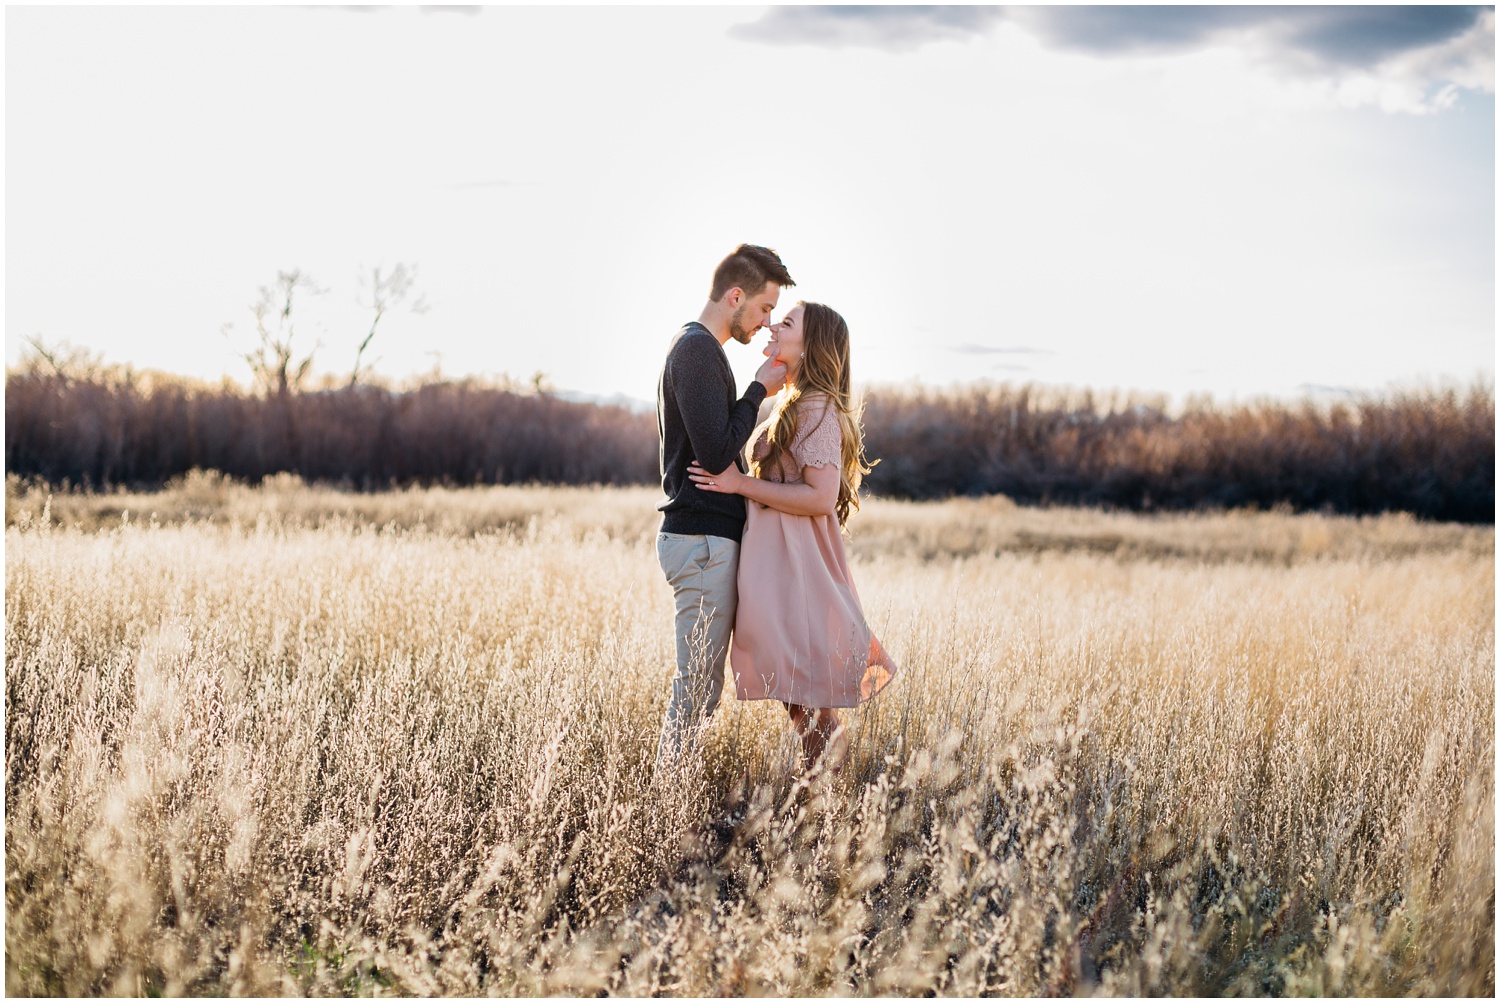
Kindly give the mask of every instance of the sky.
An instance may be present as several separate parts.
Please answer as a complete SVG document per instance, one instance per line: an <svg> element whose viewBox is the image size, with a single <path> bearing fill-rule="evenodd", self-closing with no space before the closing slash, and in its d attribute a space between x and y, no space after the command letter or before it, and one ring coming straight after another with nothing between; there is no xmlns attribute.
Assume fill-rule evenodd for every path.
<svg viewBox="0 0 1500 1003"><path fill-rule="evenodd" d="M1494 8L460 7L7 7L5 14L5 316L7 365L16 363L28 338L92 350L108 361L200 377L248 380L258 290L297 268L322 289L295 302L296 340L315 350L315 371L347 375L371 320L359 276L403 264L417 269L411 296L382 318L367 355L381 377L543 375L558 389L650 401L670 336L702 309L714 265L742 240L776 248L797 282L781 299L826 302L849 320L855 384L1014 382L1239 399L1494 383ZM725 349L743 386L758 365L763 336Z"/></svg>

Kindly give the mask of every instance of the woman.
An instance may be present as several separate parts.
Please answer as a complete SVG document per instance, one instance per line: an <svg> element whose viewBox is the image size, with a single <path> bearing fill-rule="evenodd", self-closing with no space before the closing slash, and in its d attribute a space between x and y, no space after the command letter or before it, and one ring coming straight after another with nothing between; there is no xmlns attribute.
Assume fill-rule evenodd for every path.
<svg viewBox="0 0 1500 1003"><path fill-rule="evenodd" d="M688 473L703 491L740 494L749 499L738 572L739 604L730 655L739 700L774 699L783 702L801 739L806 767L814 766L842 730L835 708L856 706L886 687L898 669L868 627L849 571L841 531L858 502L858 487L866 466L858 420L850 401L849 332L843 317L822 303L798 303L772 330L765 353L787 365L787 387L773 415L751 436L749 475L732 466L713 476L694 463Z"/></svg>

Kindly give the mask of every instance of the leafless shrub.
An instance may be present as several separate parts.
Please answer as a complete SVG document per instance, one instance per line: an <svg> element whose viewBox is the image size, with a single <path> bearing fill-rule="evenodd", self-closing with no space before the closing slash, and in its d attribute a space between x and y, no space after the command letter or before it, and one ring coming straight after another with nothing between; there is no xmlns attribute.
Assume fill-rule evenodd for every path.
<svg viewBox="0 0 1500 1003"><path fill-rule="evenodd" d="M294 308L300 296L319 295L327 291L318 286L311 276L299 269L279 272L274 285L260 287L259 298L252 308L256 330L256 345L242 354L258 387L265 393L279 400L285 400L290 394L301 390L310 373L317 345L309 349L297 340Z"/></svg>
<svg viewBox="0 0 1500 1003"><path fill-rule="evenodd" d="M962 390L876 389L866 394L866 451L882 460L865 482L872 494L908 499L1003 495L1023 504L1087 505L1137 511L1252 508L1368 514L1402 510L1426 519L1494 522L1494 396L1488 388L1415 392L1333 404L1263 402L1221 407L1200 401L1173 415L1153 398L983 385ZM66 376L34 357L6 376L6 468L19 475L92 486L156 486L198 467L253 481L277 472L366 489L412 484L656 484L656 430L653 416L618 407L567 401L548 390L540 373L529 386L434 379L402 391L355 380L343 388L266 396L118 370Z"/></svg>
<svg viewBox="0 0 1500 1003"><path fill-rule="evenodd" d="M427 306L424 294L411 297L417 278L417 266L399 262L387 270L378 265L361 271L359 276L361 305L371 310L373 314L370 329L358 345L348 384L352 388L363 376L367 376L375 362L365 362L365 354L373 341L381 320L389 313L403 306L412 313L426 313Z"/></svg>
<svg viewBox="0 0 1500 1003"><path fill-rule="evenodd" d="M33 369L8 374L6 398L6 466L10 473L94 487L159 485L194 468L213 469L235 478L255 480L280 472L293 472L306 479L376 489L396 484L643 483L656 479L654 418L621 407L572 402L556 396L470 381L429 383L403 392L367 383L282 397L256 395L180 381L148 381L128 371L111 382L70 380Z"/></svg>
<svg viewBox="0 0 1500 1003"><path fill-rule="evenodd" d="M1018 502L1109 506L1132 511L1284 506L1357 514L1404 510L1424 518L1480 522L1494 521L1494 398L1492 389L1414 391L1328 404L1261 401L1227 407L1197 400L1176 415L1166 413L1164 400L1122 394L1106 398L1088 391L1050 392L1034 387L989 386L947 391L875 389L868 394L865 421L867 450L883 460L867 479L870 490L902 499L1001 494Z"/></svg>

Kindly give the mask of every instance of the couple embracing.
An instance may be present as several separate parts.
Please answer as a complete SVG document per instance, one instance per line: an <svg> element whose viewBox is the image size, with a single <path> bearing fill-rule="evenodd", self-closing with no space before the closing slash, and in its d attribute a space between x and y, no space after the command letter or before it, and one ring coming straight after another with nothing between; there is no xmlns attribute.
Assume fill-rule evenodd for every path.
<svg viewBox="0 0 1500 1003"><path fill-rule="evenodd" d="M657 404L660 466L666 499L657 544L659 561L675 596L676 669L658 750L658 772L695 747L724 690L726 657L739 700L774 699L784 704L801 742L805 769L824 762L835 770L842 757L842 727L836 710L865 702L888 684L898 669L867 625L848 567L841 531L858 502L859 479L867 470L857 416L850 396L850 335L843 317L825 305L800 301L772 324L781 289L795 284L779 256L768 248L743 244L717 266L702 315L676 333L659 379ZM747 346L762 326L771 328L764 361L744 394L739 396L723 345L731 339ZM780 394L770 418L756 427L762 401Z"/></svg>

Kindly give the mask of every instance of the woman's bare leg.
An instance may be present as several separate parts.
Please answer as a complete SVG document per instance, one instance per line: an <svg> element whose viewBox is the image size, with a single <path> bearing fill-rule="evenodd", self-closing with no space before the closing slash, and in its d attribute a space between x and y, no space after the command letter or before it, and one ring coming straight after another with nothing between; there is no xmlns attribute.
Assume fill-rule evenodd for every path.
<svg viewBox="0 0 1500 1003"><path fill-rule="evenodd" d="M832 774L838 774L842 767L847 750L846 734L837 711L831 708L820 709L820 728L824 735L824 750L820 753L825 759L825 766Z"/></svg>
<svg viewBox="0 0 1500 1003"><path fill-rule="evenodd" d="M785 705L796 733L801 741L803 753L804 770L807 764L810 718L807 709L800 705L785 703Z"/></svg>
<svg viewBox="0 0 1500 1003"><path fill-rule="evenodd" d="M832 708L822 708L817 711L817 724L815 730L820 735L820 747L817 753L818 758L822 759L824 767L831 773L837 774L841 769L846 748L844 731L837 711Z"/></svg>
<svg viewBox="0 0 1500 1003"><path fill-rule="evenodd" d="M824 757L835 738L843 735L836 709L828 708L811 708L793 704L786 705L795 729L800 737L803 749L804 769L811 770ZM840 743L829 763L825 764L832 772L837 772L842 763L842 743Z"/></svg>

